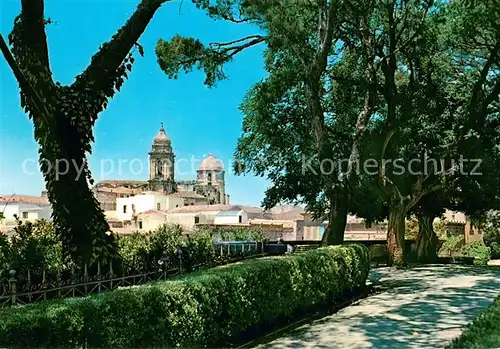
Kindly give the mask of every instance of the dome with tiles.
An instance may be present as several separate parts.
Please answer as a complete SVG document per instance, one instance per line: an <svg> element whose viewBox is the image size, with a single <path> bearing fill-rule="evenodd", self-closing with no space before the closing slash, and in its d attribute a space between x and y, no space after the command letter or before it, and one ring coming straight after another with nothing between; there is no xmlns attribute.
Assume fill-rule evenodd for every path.
<svg viewBox="0 0 500 349"><path fill-rule="evenodd" d="M224 169L222 162L216 158L215 157L211 152L201 163L199 169L201 171L223 171Z"/></svg>

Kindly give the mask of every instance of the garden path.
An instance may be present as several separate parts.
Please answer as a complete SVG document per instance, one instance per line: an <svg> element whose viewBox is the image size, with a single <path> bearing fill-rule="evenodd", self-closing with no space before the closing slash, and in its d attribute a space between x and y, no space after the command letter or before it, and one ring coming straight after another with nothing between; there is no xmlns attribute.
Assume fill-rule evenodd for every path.
<svg viewBox="0 0 500 349"><path fill-rule="evenodd" d="M391 268L379 268L371 271L369 279L381 291L331 315L324 317L297 328L279 338L258 346L259 349L270 348L278 349L297 348L437 348L446 346L453 338L458 336L466 325L500 293L500 267L479 267L450 265L448 266L433 266L413 268L408 270L398 270Z"/></svg>

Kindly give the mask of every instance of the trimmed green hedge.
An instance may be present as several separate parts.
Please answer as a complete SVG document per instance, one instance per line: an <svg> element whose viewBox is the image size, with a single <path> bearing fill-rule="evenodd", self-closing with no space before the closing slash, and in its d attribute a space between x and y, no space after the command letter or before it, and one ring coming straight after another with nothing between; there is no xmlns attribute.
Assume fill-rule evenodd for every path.
<svg viewBox="0 0 500 349"><path fill-rule="evenodd" d="M500 296L498 296L488 308L481 312L463 332L460 337L456 338L452 342L447 348L451 349L472 348L500 348Z"/></svg>
<svg viewBox="0 0 500 349"><path fill-rule="evenodd" d="M313 250L302 254L254 260L193 273L176 279L145 285L129 287L87 297L44 302L22 306L16 309L0 309L0 347L8 347L192 347L227 345L234 341L251 336L253 332L299 313L334 301L364 287L369 271L369 259L367 249L361 245L346 245Z"/></svg>

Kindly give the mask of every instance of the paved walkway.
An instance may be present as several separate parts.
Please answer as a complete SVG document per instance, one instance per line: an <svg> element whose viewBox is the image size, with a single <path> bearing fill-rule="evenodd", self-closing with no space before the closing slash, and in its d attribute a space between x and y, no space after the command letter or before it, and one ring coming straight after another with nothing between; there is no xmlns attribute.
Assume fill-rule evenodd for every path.
<svg viewBox="0 0 500 349"><path fill-rule="evenodd" d="M380 282L385 291L367 298L330 316L325 317L293 330L286 335L269 343L258 346L258 348L358 348L442 348L452 339L460 334L463 327L468 323L500 293L500 267L433 266L411 269L406 271L383 268L373 270L370 275L370 280Z"/></svg>

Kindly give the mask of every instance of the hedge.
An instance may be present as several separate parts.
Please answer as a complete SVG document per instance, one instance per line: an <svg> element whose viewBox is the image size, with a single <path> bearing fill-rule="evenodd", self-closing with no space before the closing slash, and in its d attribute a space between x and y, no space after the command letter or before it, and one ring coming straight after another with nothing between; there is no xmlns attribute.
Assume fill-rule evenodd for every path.
<svg viewBox="0 0 500 349"><path fill-rule="evenodd" d="M447 348L451 349L468 348L500 348L500 296L498 296L489 307L482 311L467 327L458 338L454 339Z"/></svg>
<svg viewBox="0 0 500 349"><path fill-rule="evenodd" d="M13 309L0 309L0 347L129 347L199 347L226 346L240 339L251 337L254 332L301 312L334 302L364 287L369 271L369 259L367 250L363 245L349 245L323 248L296 255L264 258L197 272L171 280L124 288L83 298L64 299L30 304Z"/></svg>

